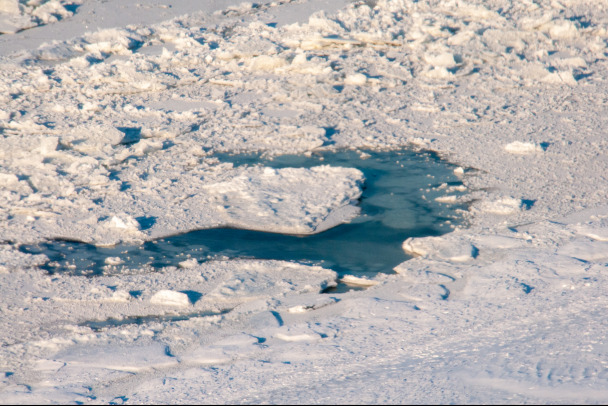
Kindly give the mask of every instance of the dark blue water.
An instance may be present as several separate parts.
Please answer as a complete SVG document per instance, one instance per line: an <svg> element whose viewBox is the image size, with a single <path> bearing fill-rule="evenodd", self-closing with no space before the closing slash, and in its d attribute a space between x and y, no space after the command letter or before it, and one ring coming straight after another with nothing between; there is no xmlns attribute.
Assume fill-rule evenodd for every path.
<svg viewBox="0 0 608 406"><path fill-rule="evenodd" d="M370 277L379 272L391 273L394 266L408 259L401 247L402 242L409 237L436 236L451 231L451 225L460 223L457 210L466 207L436 203L433 198L446 194L445 189L433 190L444 184L451 186L460 185L460 181L453 173L453 168L430 153L416 153L409 151L366 152L367 157L363 159L360 151L339 151L314 154L310 157L286 155L268 159L255 155L218 155L219 160L239 165L262 165L276 168L326 165L359 168L365 175L366 180L360 201L361 215L350 223L341 225L315 235L291 235L225 228L201 230L139 245L122 245L109 248L74 242L52 241L34 246L22 246L20 250L30 253L44 253L51 260L44 266L50 273L65 272L90 275L119 272L124 268L176 266L187 258L195 258L200 262L219 259L248 258L284 260L318 264L333 269L339 273ZM119 257L125 262L118 266L107 266L105 260L109 257Z"/></svg>

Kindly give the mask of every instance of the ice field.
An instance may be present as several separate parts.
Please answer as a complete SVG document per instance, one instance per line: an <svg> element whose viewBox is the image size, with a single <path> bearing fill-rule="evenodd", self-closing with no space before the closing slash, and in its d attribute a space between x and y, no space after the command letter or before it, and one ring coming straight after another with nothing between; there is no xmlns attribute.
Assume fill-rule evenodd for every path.
<svg viewBox="0 0 608 406"><path fill-rule="evenodd" d="M606 133L608 126L608 3L582 0L546 1L279 0L244 3L237 1L126 1L0 0L0 367L0 403L605 403L608 396L607 296L608 228ZM309 252L299 244L306 239L318 245ZM343 230L356 230L339 244ZM384 153L392 157L375 166Z"/></svg>

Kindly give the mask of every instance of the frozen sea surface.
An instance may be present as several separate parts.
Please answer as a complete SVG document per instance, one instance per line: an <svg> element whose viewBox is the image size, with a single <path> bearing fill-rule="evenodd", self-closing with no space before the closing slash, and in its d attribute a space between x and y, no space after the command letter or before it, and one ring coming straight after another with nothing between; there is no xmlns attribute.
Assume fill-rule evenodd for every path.
<svg viewBox="0 0 608 406"><path fill-rule="evenodd" d="M74 11L63 1L7 1L3 6L20 22L45 24L0 38L0 350L0 404L72 403L271 404L313 403L542 404L606 403L608 396L608 348L606 344L608 296L608 138L608 29L608 8L600 1L421 0L334 1L328 0L228 1L88 0ZM105 274L93 277L40 270L47 257L19 252L16 246L64 238L100 245L143 243L195 230L228 226L285 233L313 234L343 223L370 219L356 216L364 174L356 169L325 167L286 169L241 165L217 160L213 151L305 154L320 148L394 149L412 145L434 151L462 167L476 169L463 175L466 197L436 178L423 185L425 197L448 204L468 200L467 226L439 236L404 238L398 243L417 257L400 263L393 274L377 274L368 289L335 295L326 291L340 279L335 272L320 266L287 261L229 259L194 263L207 258L180 251L176 267L129 267L127 248L98 257ZM151 253L142 262L159 262L175 255ZM43 15L34 3L58 12ZM137 129L139 137L126 137L126 129Z"/></svg>
<svg viewBox="0 0 608 406"><path fill-rule="evenodd" d="M77 242L53 241L34 246L23 246L22 251L29 253L43 253L51 259L45 267L50 272L64 271L89 274L99 274L118 271L123 268L178 266L180 262L196 260L202 262L215 259L240 258L271 259L315 263L334 270L343 275L348 274L371 277L378 273L391 273L393 268L409 258L400 246L406 238L441 235L452 230L459 217L457 211L463 205L438 203L433 199L449 188L456 189L462 184L451 166L429 153L417 153L410 151L396 151L366 152L345 150L336 152L317 152L310 156L296 155L283 155L271 158L262 158L256 154L221 155L219 160L231 162L235 165L262 165L275 168L298 167L308 168L321 165L356 167L364 173L366 181L360 203L361 215L352 221L314 235L292 235L231 228L219 228L200 230L138 245L119 245L112 247L101 247Z"/></svg>

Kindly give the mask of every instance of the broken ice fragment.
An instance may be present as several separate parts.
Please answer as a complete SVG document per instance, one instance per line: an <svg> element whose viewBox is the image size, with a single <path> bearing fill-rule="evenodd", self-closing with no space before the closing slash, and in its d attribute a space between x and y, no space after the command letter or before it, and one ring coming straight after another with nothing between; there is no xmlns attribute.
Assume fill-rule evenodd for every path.
<svg viewBox="0 0 608 406"><path fill-rule="evenodd" d="M161 290L155 294L151 297L150 302L154 304L174 306L190 306L190 301L188 295L184 293L168 290Z"/></svg>
<svg viewBox="0 0 608 406"><path fill-rule="evenodd" d="M515 141L508 144L503 148L508 152L514 154L524 155L531 154L537 152L542 152L543 150L537 143Z"/></svg>

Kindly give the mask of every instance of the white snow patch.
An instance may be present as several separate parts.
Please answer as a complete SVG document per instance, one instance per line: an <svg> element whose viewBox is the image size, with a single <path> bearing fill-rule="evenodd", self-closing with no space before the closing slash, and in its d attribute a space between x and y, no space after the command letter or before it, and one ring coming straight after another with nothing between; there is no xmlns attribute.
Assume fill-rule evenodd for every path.
<svg viewBox="0 0 608 406"><path fill-rule="evenodd" d="M360 73L355 73L357 74L352 74L345 77L344 82L345 84L352 85L364 85L367 81L367 77L364 75Z"/></svg>

